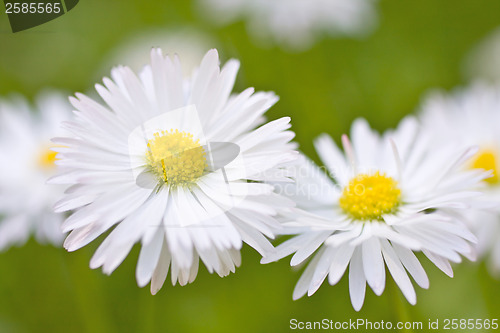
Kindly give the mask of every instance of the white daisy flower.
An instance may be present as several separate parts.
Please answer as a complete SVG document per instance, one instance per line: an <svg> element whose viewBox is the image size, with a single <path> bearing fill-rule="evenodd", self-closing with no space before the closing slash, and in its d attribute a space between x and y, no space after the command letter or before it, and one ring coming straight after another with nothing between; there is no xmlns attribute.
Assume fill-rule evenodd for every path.
<svg viewBox="0 0 500 333"><path fill-rule="evenodd" d="M290 118L282 118L255 128L264 122L263 114L279 99L271 92L255 92L251 87L238 94L230 95L240 63L231 59L220 70L217 50L209 51L192 77L184 81L178 57L164 57L158 48L151 51L151 63L138 77L127 67L118 67L111 72L112 79L104 78L104 86L96 85L97 91L107 105L100 104L82 94L70 99L76 110L77 120L66 123L65 128L72 132L72 136L53 140L64 147L59 149L61 173L51 182L71 184L64 198L54 206L57 212L77 209L63 224L64 231L72 231L63 244L70 252L81 248L112 227L116 226L98 248L90 262L91 268L101 267L109 275L123 260L136 242L142 242L136 273L138 285L143 287L150 282L153 295L162 287L170 266L172 283L186 284L196 278L200 258L209 271L224 276L240 265L240 249L244 241L262 254L273 248L264 236L272 237L271 229L280 226L273 217L280 207L290 205L290 201L273 193L273 187L263 182L285 179L279 168L281 164L296 158L295 146L290 141L295 135L288 130Z"/></svg>
<svg viewBox="0 0 500 333"><path fill-rule="evenodd" d="M59 128L60 122L70 117L70 106L66 99L56 93L48 93L40 95L34 108L23 98L19 96L0 100L0 249L5 249L12 245L23 245L32 233L40 243L51 243L55 245L61 245L64 236L60 229L64 217L59 214L53 213L52 207L64 190L59 186L46 186L46 179L55 174L55 167L56 153L50 150L53 145L50 141L51 136L62 134Z"/></svg>
<svg viewBox="0 0 500 333"><path fill-rule="evenodd" d="M341 279L349 265L349 289L352 305L358 312L363 305L367 283L377 295L381 295L385 287L385 265L410 304L416 304L416 294L408 274L423 288L428 288L429 281L414 252L421 251L439 268L449 276L454 275L449 262L461 262L460 254L473 259L475 237L461 221L460 212L472 205L478 193L468 190L486 176L481 170L460 170L460 166L475 152L472 148L458 153L455 149L435 149L429 138L420 132L415 118L406 118L395 131L390 131L381 136L371 130L365 120L359 119L354 122L351 133L352 144L345 134L342 138L345 154L341 152L329 136L323 134L315 142L315 147L333 181L310 161L304 158L295 168L294 173L297 184L282 186L281 191L295 199L298 208L291 210L287 226L299 234L279 245L274 253L263 259L263 263L271 262L295 253L291 260L292 267L302 263L308 258L313 257L297 284L293 293L294 300L315 293L327 276L329 284L334 285Z"/></svg>
<svg viewBox="0 0 500 333"><path fill-rule="evenodd" d="M376 19L373 0L199 0L203 14L208 13L213 20L223 24L236 20L242 17L248 21L248 31L261 40L269 39L296 49L305 49L311 47L318 36L323 34L357 36L364 35L373 29Z"/></svg>
<svg viewBox="0 0 500 333"><path fill-rule="evenodd" d="M497 81L500 80L500 27L498 27L490 33L484 38L469 52L464 61L463 68L466 76L472 80L477 79L481 79Z"/></svg>
<svg viewBox="0 0 500 333"><path fill-rule="evenodd" d="M128 36L111 51L104 61L99 71L99 77L104 73L108 73L110 68L114 67L117 64L125 64L135 72L140 72L143 68L150 60L149 54L143 50L150 49L154 47L166 50L171 54L177 54L182 61L181 65L184 76L189 76L192 70L199 65L207 50L216 47L218 43L214 36L202 31L187 27L171 29L162 28L160 29L139 30Z"/></svg>
<svg viewBox="0 0 500 333"><path fill-rule="evenodd" d="M435 143L450 142L457 146L479 145L479 152L468 161L465 167L483 169L492 171L491 177L485 179L480 188L484 193L484 200L493 202L494 206L487 209L471 210L467 212L468 220L471 228L478 238L478 255L483 256L490 255L490 267L495 275L500 274L500 155L500 86L491 86L478 82L467 88L448 95L438 92L431 93L424 101L421 116L424 127L435 137Z"/></svg>

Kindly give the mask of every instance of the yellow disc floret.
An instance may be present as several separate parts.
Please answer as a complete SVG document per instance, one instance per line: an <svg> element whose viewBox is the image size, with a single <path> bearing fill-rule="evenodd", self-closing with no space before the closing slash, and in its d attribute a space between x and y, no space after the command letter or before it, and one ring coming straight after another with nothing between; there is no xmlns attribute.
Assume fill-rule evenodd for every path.
<svg viewBox="0 0 500 333"><path fill-rule="evenodd" d="M171 130L154 133L153 138L148 141L148 151L146 155L147 162L151 170L162 184L166 184L170 186L188 186L194 183L197 179L203 175L207 165L205 149L199 144L199 140L193 140L193 134Z"/></svg>
<svg viewBox="0 0 500 333"><path fill-rule="evenodd" d="M483 180L492 185L499 183L498 164L498 158L497 153L493 150L486 149L479 152L476 156L472 163L471 167L477 169L492 170L492 176L489 178L485 178L487 179Z"/></svg>
<svg viewBox="0 0 500 333"><path fill-rule="evenodd" d="M396 181L392 178L378 172L372 175L364 174L358 174L355 178L351 179L348 185L344 187L339 203L343 211L353 219L362 220L382 220L382 215L387 214L394 213L397 209L401 201L401 192Z"/></svg>
<svg viewBox="0 0 500 333"><path fill-rule="evenodd" d="M55 167L55 162L57 159L57 152L50 150L50 148L44 148L40 154L38 158L38 166L43 169L51 169Z"/></svg>

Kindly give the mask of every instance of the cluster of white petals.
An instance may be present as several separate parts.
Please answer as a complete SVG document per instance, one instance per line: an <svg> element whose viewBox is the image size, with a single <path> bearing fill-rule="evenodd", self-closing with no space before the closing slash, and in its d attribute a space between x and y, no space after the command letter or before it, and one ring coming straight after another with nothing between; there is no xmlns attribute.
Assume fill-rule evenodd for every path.
<svg viewBox="0 0 500 333"><path fill-rule="evenodd" d="M204 13L209 12L214 20L223 24L242 18L246 21L249 33L262 41L269 40L296 49L304 49L310 47L320 35L362 36L371 31L375 25L376 17L373 0L199 0Z"/></svg>
<svg viewBox="0 0 500 333"><path fill-rule="evenodd" d="M262 262L270 262L295 253L291 260L291 265L295 266L312 257L293 293L295 299L315 293L327 277L331 285L337 284L349 266L349 290L353 307L357 310L362 308L367 283L377 295L383 294L386 278L386 267L409 302L415 304L416 294L408 275L422 288L428 288L429 281L414 252L423 252L428 259L449 276L453 275L450 262L460 263L462 255L474 260L476 237L467 229L462 213L474 206L479 193L471 189L488 175L484 170L465 170L461 167L475 152L474 148L464 149L435 149L431 137L422 131L416 119L410 117L403 120L396 130L387 132L382 136L374 132L362 118L354 122L351 132L352 143L345 135L342 139L344 152L340 150L329 136L323 135L316 140L315 146L328 172L324 174L310 161L303 157L302 162L291 167L296 178L296 183L284 186L282 190L296 200L297 207L289 211L287 225L298 230L299 235L279 245L273 255L263 258Z"/></svg>
<svg viewBox="0 0 500 333"><path fill-rule="evenodd" d="M265 182L285 179L279 166L296 158L288 117L264 124L264 114L278 99L273 92L255 92L251 87L238 94L231 94L240 62L231 59L220 69L217 50L210 50L192 76L185 79L178 56L165 57L158 48L151 51L151 63L138 76L128 67L113 68L112 79L105 78L102 85L96 85L96 90L105 102L101 104L82 94L70 99L76 110L76 119L65 124L65 129L72 135L53 139L59 146L59 175L51 179L51 183L70 185L64 197L54 206L57 212L74 211L63 225L64 231L71 231L64 244L70 252L81 248L109 229L114 228L97 250L91 261L91 268L103 267L103 271L109 274L123 261L135 243L142 243L136 273L137 282L141 287L151 282L151 292L155 293L161 288L170 268L172 283L186 284L196 278L200 258L209 271L224 276L234 271L241 261L240 252L243 241L263 254L273 248L267 239L279 225L275 218L281 208L291 205L290 201L274 193L273 187Z"/></svg>
<svg viewBox="0 0 500 333"><path fill-rule="evenodd" d="M477 82L466 88L457 90L450 94L434 91L425 98L421 108L421 119L424 127L434 138L436 143L452 143L455 147L462 146L478 145L479 153L468 161L466 166L491 170L492 175L476 188L483 193L484 207L467 211L467 222L470 228L478 238L478 255L483 256L489 256L490 267L493 274L498 276L500 272L500 183L499 179L500 163L500 86L487 84L483 82Z"/></svg>
<svg viewBox="0 0 500 333"><path fill-rule="evenodd" d="M408 301L415 305L416 294L411 278L422 288L429 288L429 280L416 254L421 253L448 276L453 276L452 264L491 253L493 271L500 272L500 130L500 88L479 83L466 90L449 95L433 93L424 101L420 118L406 117L396 128L379 135L363 118L354 122L349 136L341 136L342 149L325 133L313 142L325 168L320 168L305 156L298 153L288 116L267 123L264 115L279 99L273 92L256 92L251 88L232 93L240 63L231 59L221 67L217 50L209 50L190 76L184 73L178 56L165 56L160 49L152 49L149 63L137 75L130 67L118 66L95 87L101 102L80 93L70 98L74 115L69 121L69 106L58 95L50 94L39 99L36 112L21 98L0 101L0 250L16 243L23 244L32 232L38 240L58 244L68 231L64 246L69 252L79 249L106 233L105 238L91 259L90 266L111 274L125 259L135 244L142 244L136 270L137 284L142 287L151 282L151 293L157 294L170 272L172 285L194 282L201 261L209 271L225 277L241 264L240 248L246 243L262 255L262 263L269 263L293 254L291 266L308 263L293 292L293 299L314 294L326 279L333 286L348 272L350 298L354 309L359 311L363 305L367 285L379 296L386 287L386 268ZM323 20L327 20L330 6L338 6L354 14L356 5L368 12L368 1L356 1L347 6L341 1L324 4ZM313 16L302 1L296 0L287 4L303 14L301 22L308 26ZM270 15L268 24L280 31L290 30L280 17ZM294 235L275 248L270 242L276 235ZM253 6L273 6L279 3L257 1ZM241 0L231 4L234 8L248 6ZM342 29L349 28L332 19ZM222 5L224 0L210 0Z"/></svg>
<svg viewBox="0 0 500 333"><path fill-rule="evenodd" d="M32 233L39 242L60 245L64 237L60 229L64 216L53 213L53 205L62 194L64 188L60 186L46 187L46 178L56 173L56 169L54 164L55 154L50 150L52 146L50 140L52 136L63 133L59 129L61 121L71 118L70 106L63 95L58 93L47 92L38 97L36 106L32 106L24 98L17 96L0 100L0 249L5 249L12 245L23 245Z"/></svg>

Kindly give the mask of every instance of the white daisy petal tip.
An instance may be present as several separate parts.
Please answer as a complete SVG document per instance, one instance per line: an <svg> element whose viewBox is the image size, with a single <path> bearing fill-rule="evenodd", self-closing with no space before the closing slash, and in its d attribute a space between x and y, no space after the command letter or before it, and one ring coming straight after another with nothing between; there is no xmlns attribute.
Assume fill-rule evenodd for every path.
<svg viewBox="0 0 500 333"><path fill-rule="evenodd" d="M353 307L353 309L357 312L361 311L362 308L364 304L364 294L362 298L353 298L352 294L351 296L351 303Z"/></svg>
<svg viewBox="0 0 500 333"><path fill-rule="evenodd" d="M261 258L260 263L263 264L267 264L278 261L279 259L276 258L271 255L268 255Z"/></svg>
<svg viewBox="0 0 500 333"><path fill-rule="evenodd" d="M91 259L89 266L92 269L96 269L102 266L103 263L101 262L97 262L99 261L93 260Z"/></svg>
<svg viewBox="0 0 500 333"><path fill-rule="evenodd" d="M65 249L69 252L73 252L75 251L80 248L74 245L74 241L68 241L68 239L66 239L63 244L64 249Z"/></svg>
<svg viewBox="0 0 500 333"><path fill-rule="evenodd" d="M153 295L153 296L157 294L161 288L162 287L157 287L153 288L152 284L150 290L151 295Z"/></svg>
<svg viewBox="0 0 500 333"><path fill-rule="evenodd" d="M206 58L211 60L212 61L217 61L218 63L219 57L218 50L215 48L213 48L208 51L207 52L205 56ZM203 60L202 61L203 63Z"/></svg>
<svg viewBox="0 0 500 333"><path fill-rule="evenodd" d="M303 289L305 288L299 284L298 283L293 292L292 299L295 301L301 298L307 294L307 289Z"/></svg>
<svg viewBox="0 0 500 333"><path fill-rule="evenodd" d="M329 134L325 133L321 133L313 140L314 146L315 144L316 149L318 149L317 146L318 145L322 142L326 140L332 140L331 136Z"/></svg>
<svg viewBox="0 0 500 333"><path fill-rule="evenodd" d="M408 302L409 303L413 306L415 306L417 302L417 299L415 291L413 290L412 294L408 295L405 295L405 297Z"/></svg>

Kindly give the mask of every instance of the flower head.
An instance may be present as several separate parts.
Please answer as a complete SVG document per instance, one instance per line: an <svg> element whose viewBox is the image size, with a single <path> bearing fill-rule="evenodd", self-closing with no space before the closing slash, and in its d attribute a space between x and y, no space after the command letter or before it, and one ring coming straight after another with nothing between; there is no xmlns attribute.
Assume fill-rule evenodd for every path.
<svg viewBox="0 0 500 333"><path fill-rule="evenodd" d="M186 284L196 278L200 258L209 271L224 276L240 265L240 249L244 241L262 253L272 248L264 235L273 237L271 229L279 226L274 217L280 207L291 205L289 201L275 194L267 181L287 178L279 172L281 165L295 158L293 133L288 131L290 118L283 118L264 124L263 114L278 100L273 93L255 92L251 87L239 94L230 95L240 63L230 59L221 70L217 50L208 51L192 77L184 79L178 57L164 57L158 48L151 51L151 62L138 77L128 67L117 67L112 72L112 78L95 87L107 105L100 104L80 93L70 100L76 109L77 118L65 126L73 135L53 140L63 146L57 163L62 171L51 182L70 184L65 197L56 204L56 211L76 210L63 224L64 230L71 232L63 245L71 252L87 244L106 231L116 225L95 253L90 264L93 269L102 266L105 273L111 273L124 259L135 243L142 243L136 274L138 285L143 286L151 281L151 292L156 293L162 286L170 267L172 283Z"/></svg>
<svg viewBox="0 0 500 333"><path fill-rule="evenodd" d="M279 245L274 253L264 258L262 262L270 262L294 253L290 264L295 266L312 257L293 293L294 299L315 293L328 275L329 284L334 285L339 281L349 266L349 290L353 306L357 311L362 307L367 283L378 296L385 288L385 266L389 271L410 304L416 303L416 295L407 273L411 275L419 286L427 289L429 281L414 252L422 251L433 263L451 277L452 271L449 261L461 262L460 254L473 259L475 238L462 222L461 211L473 205L478 194L469 189L487 175L481 170L461 170L461 166L474 152L472 148L464 151L434 149L429 137L420 132L417 122L414 118L405 118L395 131L389 131L381 136L371 130L365 120L359 119L354 122L351 133L352 143L347 136L342 136L343 154L328 135L323 135L316 140L315 147L327 170L327 174L304 157L292 168L296 183L277 188L296 200L297 208L292 208L285 216L288 221L284 224L290 232L299 234Z"/></svg>
<svg viewBox="0 0 500 333"><path fill-rule="evenodd" d="M479 151L465 163L464 168L485 170L490 172L490 176L477 186L484 194L484 208L467 211L467 221L471 229L478 238L478 252L480 256L490 255L490 267L493 274L500 275L500 150L500 86L493 86L478 82L471 86L448 95L438 92L434 92L425 99L422 107L421 118L423 125L429 132L438 146L446 146L451 144L458 146L478 145Z"/></svg>
<svg viewBox="0 0 500 333"><path fill-rule="evenodd" d="M204 14L208 12L217 21L224 23L240 18L246 19L249 32L261 40L270 40L297 49L309 48L316 40L318 36L326 33L332 35L359 36L371 31L374 25L376 18L373 1L369 0L199 0L203 6L202 10Z"/></svg>
<svg viewBox="0 0 500 333"><path fill-rule="evenodd" d="M462 65L463 71L469 80L474 80L481 79L495 81L500 80L500 26L490 32L475 45L473 47L466 56Z"/></svg>
<svg viewBox="0 0 500 333"><path fill-rule="evenodd" d="M60 186L46 186L46 179L55 174L55 163L58 154L52 150L54 146L50 141L51 136L58 133L62 133L59 128L60 122L68 118L70 114L70 106L62 95L55 93L46 93L39 96L34 108L23 97L16 97L0 100L0 162L0 218L0 249L4 249L13 244L23 244L33 232L38 241L42 243L48 242L57 245L61 243L64 236L60 230L60 226L63 220L63 215L52 213L52 207L63 190Z"/></svg>

